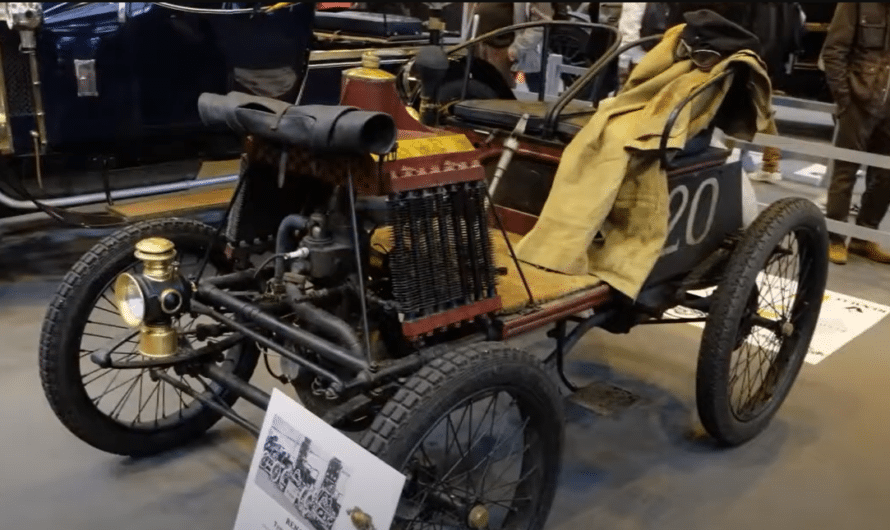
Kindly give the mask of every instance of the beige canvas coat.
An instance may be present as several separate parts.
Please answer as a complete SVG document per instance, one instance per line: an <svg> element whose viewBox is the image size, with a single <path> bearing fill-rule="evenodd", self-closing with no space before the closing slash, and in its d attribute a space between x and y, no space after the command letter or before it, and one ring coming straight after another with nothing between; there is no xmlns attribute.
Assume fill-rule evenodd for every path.
<svg viewBox="0 0 890 530"><path fill-rule="evenodd" d="M729 65L741 63L751 68L742 98L735 98L719 109L732 84L730 78L703 92L680 114L668 142L668 148L681 149L688 140L713 122L728 134L741 139L751 139L756 132L776 132L771 109L771 86L763 62L752 52L742 51L726 59L707 73L697 69L689 59L674 62L674 53L684 24L668 30L661 42L642 59L619 94L601 102L599 109L566 148L554 180L553 186L536 225L517 245L518 257L527 263L571 275L592 274L634 300L657 261L666 239L669 213L667 177L657 152L661 135L671 111L697 88L723 72ZM604 236L604 244L593 244L594 236L601 231Z"/></svg>

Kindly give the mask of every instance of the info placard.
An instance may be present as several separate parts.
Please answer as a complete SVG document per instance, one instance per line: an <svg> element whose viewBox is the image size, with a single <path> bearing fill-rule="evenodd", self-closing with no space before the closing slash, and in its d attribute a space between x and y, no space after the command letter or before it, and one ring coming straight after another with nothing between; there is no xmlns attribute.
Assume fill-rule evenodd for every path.
<svg viewBox="0 0 890 530"><path fill-rule="evenodd" d="M390 528L405 480L403 475L326 423L276 388L272 394L250 468L234 528L238 530L356 530L351 519L352 512L359 510L370 517L373 528L382 530Z"/></svg>
<svg viewBox="0 0 890 530"><path fill-rule="evenodd" d="M809 364L817 364L861 334L873 326L890 313L890 307L847 295L826 290L817 327L805 360ZM690 309L678 307L665 312L665 318L703 318L707 314ZM789 304L793 302L796 285L792 282L785 282L785 286L792 292L782 293L762 293L766 300L787 300ZM759 335L747 339L758 345L768 345L777 343L769 337L770 332L756 327L754 333ZM713 289L692 292L697 295L705 296L711 293ZM770 277L769 281L761 282L771 286L775 284ZM695 322L693 325L703 328L704 322ZM761 314L767 318L775 318L775 315Z"/></svg>

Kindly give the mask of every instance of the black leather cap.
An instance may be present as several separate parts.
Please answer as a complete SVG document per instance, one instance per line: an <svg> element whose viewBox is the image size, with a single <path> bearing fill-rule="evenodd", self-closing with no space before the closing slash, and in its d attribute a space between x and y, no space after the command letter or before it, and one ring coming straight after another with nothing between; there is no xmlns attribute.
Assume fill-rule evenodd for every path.
<svg viewBox="0 0 890 530"><path fill-rule="evenodd" d="M700 10L684 13L686 25L681 34L681 38L694 50L699 49L708 49L716 51L727 57L741 50L751 50L759 55L761 51L761 43L757 36L743 27L734 23L711 10Z"/></svg>

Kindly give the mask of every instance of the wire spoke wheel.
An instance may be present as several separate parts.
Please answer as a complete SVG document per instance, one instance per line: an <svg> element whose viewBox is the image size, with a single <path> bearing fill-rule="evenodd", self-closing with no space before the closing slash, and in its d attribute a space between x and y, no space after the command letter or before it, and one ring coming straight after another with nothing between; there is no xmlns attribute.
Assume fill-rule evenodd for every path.
<svg viewBox="0 0 890 530"><path fill-rule="evenodd" d="M518 513L532 502L531 492L539 488L544 474L539 464L524 467L534 454L541 452L540 441L528 427L529 417L524 418L517 406L516 399L507 392L488 392L469 398L441 419L419 444L404 467L410 476L409 493L403 501L408 513L400 513L395 528L424 528L428 521L438 521L448 526L460 527L467 524L474 509L486 511L491 527L502 528L510 513Z"/></svg>
<svg viewBox="0 0 890 530"><path fill-rule="evenodd" d="M750 328L740 342L740 347L733 352L729 382L730 398L733 414L741 421L749 421L763 412L773 398L775 389L790 366L791 354L797 349L795 343L802 337L794 331L808 308L806 302L794 304L795 300L808 300L808 284L799 284L797 279L807 273L800 267L808 264L801 259L799 243L795 233L788 233L758 276L756 290L752 293L753 305L748 320L755 314L760 317L758 325L751 323Z"/></svg>
<svg viewBox="0 0 890 530"><path fill-rule="evenodd" d="M554 496L562 442L562 401L553 383L532 357L499 344L482 344L451 352L431 363L414 376L384 408L362 441L367 448L404 473L407 479L392 527L399 530L435 528L510 528L537 529L543 526Z"/></svg>
<svg viewBox="0 0 890 530"><path fill-rule="evenodd" d="M185 392L154 376L153 372L165 372L194 392L225 407L231 406L237 397L217 384L172 365L155 368L99 367L89 356L132 329L132 335L109 354L115 364L147 360L138 350L138 329L126 327L113 301L112 284L122 272L141 273L142 263L132 254L135 243L146 237L164 237L174 242L181 273L187 276L196 272L214 233L212 227L195 221L164 219L137 223L112 234L98 243L71 268L49 308L42 333L40 353L41 375L45 393L57 416L70 431L94 447L117 454L140 455L156 453L181 445L202 434L220 419L220 415ZM250 379L259 354L254 344L243 341L213 360L243 379ZM198 341L195 331L199 323L212 323L208 317L183 315L173 321L183 347L197 349L213 341L224 340L228 334ZM212 252L204 277L227 271L228 264L221 252Z"/></svg>
<svg viewBox="0 0 890 530"><path fill-rule="evenodd" d="M827 232L822 214L810 201L793 198L780 200L765 210L748 229L730 259L722 283L718 286L702 339L697 376L697 398L699 413L706 430L720 442L735 446L754 437L766 427L788 394L801 368L817 325L827 278Z"/></svg>
<svg viewBox="0 0 890 530"><path fill-rule="evenodd" d="M131 369L103 368L98 366L89 358L93 352L103 347L118 334L130 329L123 323L113 302L113 282L108 284L96 300L92 311L87 317L80 345L80 371L83 388L93 405L103 414L125 426L136 429L151 429L166 428L191 419L203 409L204 405L183 391L153 377L149 368ZM206 398L219 400L222 389L217 384L195 375L176 374L172 368L155 368L176 377L180 382ZM174 321L174 325L189 347L196 349L206 345L207 341L195 341L195 326L200 323L212 323L210 318L202 316L195 318L184 315ZM121 364L145 359L138 351L138 334L110 352L112 361ZM180 271L187 276L198 270L202 256L195 254L186 254L179 257ZM135 263L124 271L141 275L142 263ZM226 362L233 365L237 360L238 351L228 351ZM209 264L205 272L208 277L216 274L216 268ZM228 334L213 339L224 339Z"/></svg>
<svg viewBox="0 0 890 530"><path fill-rule="evenodd" d="M571 27L565 27L554 29L550 36L550 40L548 44L548 53L562 56L563 64L576 67L588 68L592 64L586 48L589 37L588 32L579 28ZM562 73L561 78L566 88L572 85L580 76L575 74Z"/></svg>

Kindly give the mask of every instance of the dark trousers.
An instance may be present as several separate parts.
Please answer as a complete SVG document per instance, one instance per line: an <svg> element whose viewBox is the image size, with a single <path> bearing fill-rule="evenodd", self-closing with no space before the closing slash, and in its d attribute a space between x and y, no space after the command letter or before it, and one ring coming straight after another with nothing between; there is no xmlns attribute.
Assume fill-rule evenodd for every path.
<svg viewBox="0 0 890 530"><path fill-rule="evenodd" d="M536 93L536 94L543 90L543 77L540 72L524 72L525 82L529 92Z"/></svg>
<svg viewBox="0 0 890 530"><path fill-rule="evenodd" d="M839 147L885 155L890 155L890 117L886 111L876 116L854 103L841 111L838 117L838 134L835 146ZM861 207L856 219L857 225L874 229L878 228L890 205L890 170L868 166L866 173L866 189L862 196ZM847 222L859 164L836 160L830 182L827 199L826 216L830 219ZM831 242L843 242L845 237L839 234L831 233Z"/></svg>

